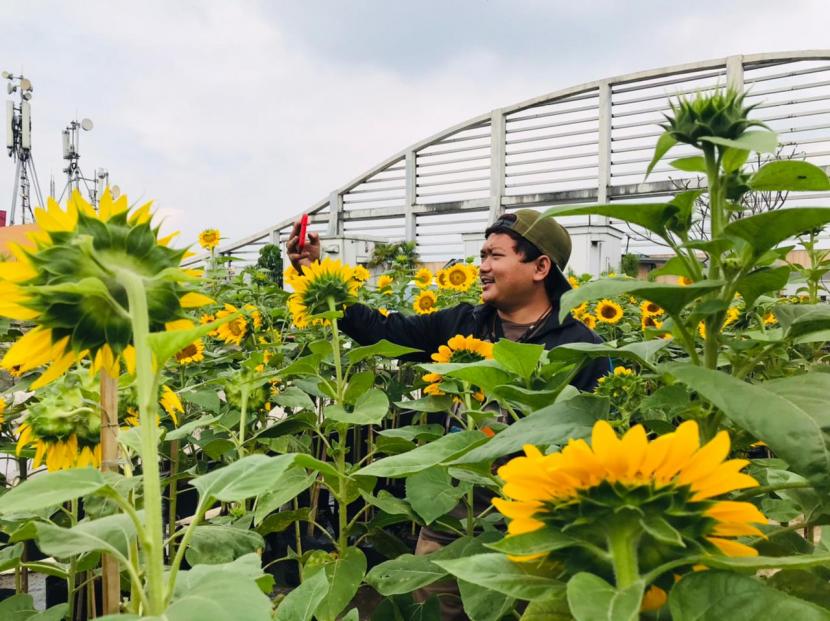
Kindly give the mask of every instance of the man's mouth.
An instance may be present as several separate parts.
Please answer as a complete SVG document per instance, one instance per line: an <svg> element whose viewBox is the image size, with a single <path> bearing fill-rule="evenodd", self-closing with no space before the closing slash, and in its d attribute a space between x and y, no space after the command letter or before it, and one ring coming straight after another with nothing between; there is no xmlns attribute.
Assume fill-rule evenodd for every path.
<svg viewBox="0 0 830 621"><path fill-rule="evenodd" d="M493 284L494 283L494 279L489 277L481 277L480 280L482 287L485 288L489 285Z"/></svg>

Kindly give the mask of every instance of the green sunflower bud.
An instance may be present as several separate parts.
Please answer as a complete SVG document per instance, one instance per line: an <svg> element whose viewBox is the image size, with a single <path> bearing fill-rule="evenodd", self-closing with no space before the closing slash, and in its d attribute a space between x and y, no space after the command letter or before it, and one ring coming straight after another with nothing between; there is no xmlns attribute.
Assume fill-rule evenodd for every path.
<svg viewBox="0 0 830 621"><path fill-rule="evenodd" d="M744 106L745 95L732 89L720 90L708 94L699 93L693 99L680 97L676 102L671 102L672 115L665 115L668 123L661 125L676 141L701 147L700 138L710 136L734 140L740 137L749 127L756 126L767 127L762 122L748 119L748 115L757 104L750 106Z"/></svg>

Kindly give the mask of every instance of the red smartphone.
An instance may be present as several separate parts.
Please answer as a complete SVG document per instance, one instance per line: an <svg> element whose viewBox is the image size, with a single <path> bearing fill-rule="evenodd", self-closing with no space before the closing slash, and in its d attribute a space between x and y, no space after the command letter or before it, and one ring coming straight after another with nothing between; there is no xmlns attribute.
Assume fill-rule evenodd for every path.
<svg viewBox="0 0 830 621"><path fill-rule="evenodd" d="M302 252L306 242L306 238L308 221L308 214L303 214L301 218L300 225L299 237L297 242L298 252Z"/></svg>

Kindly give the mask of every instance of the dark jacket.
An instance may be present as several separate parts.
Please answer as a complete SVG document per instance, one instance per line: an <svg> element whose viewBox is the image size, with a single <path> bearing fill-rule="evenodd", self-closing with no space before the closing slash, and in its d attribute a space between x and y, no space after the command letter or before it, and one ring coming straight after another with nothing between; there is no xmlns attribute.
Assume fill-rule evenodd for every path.
<svg viewBox="0 0 830 621"><path fill-rule="evenodd" d="M424 352L410 355L404 359L420 362L429 362L431 354L435 352L452 337L458 334L495 342L503 337L501 322L494 307L487 305L474 306L464 303L427 315L409 316L393 313L386 317L377 311L360 304L348 307L339 325L346 333L361 345L369 345L384 339L397 344L419 349ZM561 324L558 319L559 309L556 303L546 320L521 341L543 345L550 350L560 345L578 342L601 343L603 339L569 314ZM594 389L599 378L610 372L609 358L591 359L574 378L572 385L583 391L590 391Z"/></svg>

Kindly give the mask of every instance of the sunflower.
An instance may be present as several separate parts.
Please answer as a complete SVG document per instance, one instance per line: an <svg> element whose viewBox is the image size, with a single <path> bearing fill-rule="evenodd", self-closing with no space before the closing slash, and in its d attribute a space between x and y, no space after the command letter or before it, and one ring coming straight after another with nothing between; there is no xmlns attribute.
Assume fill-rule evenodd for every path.
<svg viewBox="0 0 830 621"><path fill-rule="evenodd" d="M177 394L171 389L167 385L163 385L161 389L161 395L159 401L159 403L167 414L171 417L175 425L178 425L178 413L184 413L183 405Z"/></svg>
<svg viewBox="0 0 830 621"><path fill-rule="evenodd" d="M388 309L384 307L380 307L379 309L378 307L378 311L382 316L387 317L389 316L389 311Z"/></svg>
<svg viewBox="0 0 830 621"><path fill-rule="evenodd" d="M216 331L216 337L228 344L233 344L240 345L247 332L247 323L244 317L240 316L221 325ZM216 313L217 320L239 312L237 308L230 304L226 303L223 309Z"/></svg>
<svg viewBox="0 0 830 621"><path fill-rule="evenodd" d="M641 327L644 332L647 328L661 329L664 322L657 320L654 316L648 315L643 315L641 318Z"/></svg>
<svg viewBox="0 0 830 621"><path fill-rule="evenodd" d="M508 531L511 535L533 532L547 525L557 529L567 528L571 536L589 540L597 546L608 547L612 554L611 538L624 532L641 569L647 571L669 560L681 559L688 554L720 552L730 556L757 556L755 549L733 539L742 536L764 536L754 524L768 523L763 514L752 503L717 499L732 491L758 486L757 480L741 471L749 462L742 459L725 460L730 450L730 440L727 431L721 431L707 444L700 446L698 424L694 421L685 421L674 432L649 440L642 425L634 426L620 439L607 421L600 420L593 425L591 447L583 440L570 440L563 450L544 455L532 445L524 445L525 456L515 458L499 469L497 474L504 480L503 493L508 499L493 499L494 506L509 520ZM656 518L680 540L669 546L664 539L658 540L641 525Z"/></svg>
<svg viewBox="0 0 830 621"><path fill-rule="evenodd" d="M47 392L38 402L28 408L25 421L21 423L17 430L19 435L15 452L19 457L24 448L31 444L35 445L34 468L39 468L44 461L50 472L74 467L99 466L101 457L99 442L101 419L99 410L77 385Z"/></svg>
<svg viewBox="0 0 830 621"><path fill-rule="evenodd" d="M371 274L364 266L360 265L356 265L353 269L352 277L356 280L361 283L365 283L371 278Z"/></svg>
<svg viewBox="0 0 830 621"><path fill-rule="evenodd" d="M4 421L4 415L6 408L6 402L4 397L0 396L0 425L2 425Z"/></svg>
<svg viewBox="0 0 830 621"><path fill-rule="evenodd" d="M475 338L471 335L465 336L459 334L450 338L446 345L441 345L438 351L431 355L432 361L439 363L470 363L493 358L493 347L492 343ZM425 394L438 395L446 394L438 388L444 377L437 373L428 373L421 377L423 381L429 384L424 390Z"/></svg>
<svg viewBox="0 0 830 621"><path fill-rule="evenodd" d="M262 325L262 317L260 312L257 307L251 304L245 304L242 309L247 313L250 320L251 320L253 331L257 331L261 329Z"/></svg>
<svg viewBox="0 0 830 621"><path fill-rule="evenodd" d="M203 361L204 359L204 345L201 339L198 339L175 354L175 358L179 365L184 366Z"/></svg>
<svg viewBox="0 0 830 621"><path fill-rule="evenodd" d="M421 268L415 273L414 280L417 287L424 289L428 287L432 284L434 276L430 270L426 268Z"/></svg>
<svg viewBox="0 0 830 621"><path fill-rule="evenodd" d="M772 312L767 312L762 318L762 322L764 326L775 325L778 321L776 315Z"/></svg>
<svg viewBox="0 0 830 621"><path fill-rule="evenodd" d="M595 311L596 319L600 322L612 324L615 324L619 322L623 316L623 310L621 306L612 300L606 299L602 299L596 306Z"/></svg>
<svg viewBox="0 0 830 621"><path fill-rule="evenodd" d="M740 317L740 310L735 307L728 307L725 317L721 326L721 330L733 323ZM701 321L698 325L698 332L701 337L705 339L707 334L705 322Z"/></svg>
<svg viewBox="0 0 830 621"><path fill-rule="evenodd" d="M437 311L437 296L433 291L425 290L419 293L413 304L413 308L417 314L424 315L432 313Z"/></svg>
<svg viewBox="0 0 830 621"><path fill-rule="evenodd" d="M587 326L591 330L595 329L597 324L597 320L595 316L589 313L587 313L578 318L579 320Z"/></svg>
<svg viewBox="0 0 830 621"><path fill-rule="evenodd" d="M0 264L0 316L32 322L36 325L21 337L8 351L0 363L7 370L18 366L21 373L49 364L48 368L31 386L34 390L58 378L77 361L87 356L91 359L93 372L103 368L113 376L118 374L120 356L131 346L132 332L125 289L119 279L121 273L142 276L147 297L151 331L161 331L166 323L177 319L185 308L212 303L211 299L199 293L187 291L181 283L189 277L178 267L187 251L167 248L170 237L159 239L158 228L151 228L150 202L130 213L125 195L114 201L108 188L101 197L98 213L74 190L64 211L51 197L46 209L36 208L35 217L40 229L30 235L31 245L9 247L17 260Z"/></svg>
<svg viewBox="0 0 830 621"><path fill-rule="evenodd" d="M567 280L570 286L575 289L580 287L580 282L575 276L571 275L567 277Z"/></svg>
<svg viewBox="0 0 830 621"><path fill-rule="evenodd" d="M285 283L293 287L294 283L297 279L301 278L301 274L292 266L294 265L289 265L289 267L284 270L283 275L283 279Z"/></svg>
<svg viewBox="0 0 830 621"><path fill-rule="evenodd" d="M303 275L296 279L293 284L294 292L288 300L288 306L296 326L301 328L306 327L311 320L316 324L326 324L327 320L311 319L311 316L330 310L330 300L337 310L354 303L360 283L353 276L353 268L340 262L327 257L321 262L316 261L303 268Z"/></svg>
<svg viewBox="0 0 830 621"><path fill-rule="evenodd" d="M643 317L653 317L660 316L664 314L664 310L658 305L648 300L644 300L640 305L641 313Z"/></svg>
<svg viewBox="0 0 830 621"><path fill-rule="evenodd" d="M203 249L211 251L219 244L220 238L220 232L216 229L205 229L198 235L198 243Z"/></svg>
<svg viewBox="0 0 830 621"><path fill-rule="evenodd" d="M635 372L631 369L627 368L623 366L616 366L613 370L613 375L618 376L632 376Z"/></svg>
<svg viewBox="0 0 830 621"><path fill-rule="evenodd" d="M475 267L467 264L457 263L446 270L446 282L447 288L462 292L468 291L476 279Z"/></svg>
<svg viewBox="0 0 830 621"><path fill-rule="evenodd" d="M586 301L571 310L571 313L575 318L580 319L585 315L588 314L588 302Z"/></svg>
<svg viewBox="0 0 830 621"><path fill-rule="evenodd" d="M390 289L394 281L393 277L387 274L383 274L378 277L376 285L378 291L385 292Z"/></svg>
<svg viewBox="0 0 830 621"><path fill-rule="evenodd" d="M435 274L435 279L437 286L441 289L447 289L449 288L447 280L447 269L439 269Z"/></svg>
<svg viewBox="0 0 830 621"><path fill-rule="evenodd" d="M688 286L694 283L694 280L688 277L684 276L679 276L677 282L678 285L683 286Z"/></svg>

